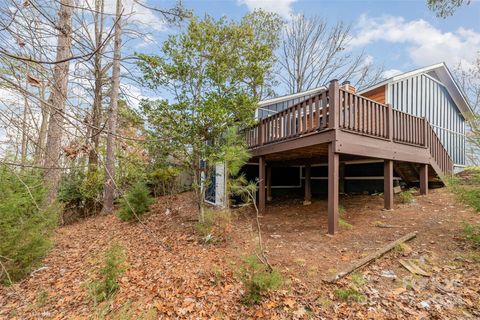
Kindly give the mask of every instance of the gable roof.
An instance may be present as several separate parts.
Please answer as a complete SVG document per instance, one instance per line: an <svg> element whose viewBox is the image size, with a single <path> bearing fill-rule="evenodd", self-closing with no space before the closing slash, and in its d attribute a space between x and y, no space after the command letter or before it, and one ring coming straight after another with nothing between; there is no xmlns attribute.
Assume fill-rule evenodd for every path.
<svg viewBox="0 0 480 320"><path fill-rule="evenodd" d="M444 62L417 69L412 71L397 75L385 80L367 88L363 89L358 92L360 94L370 91L379 87L421 74L426 74L434 72L438 79L445 87L462 114L466 118L470 118L474 113L464 94L456 82L452 74Z"/></svg>

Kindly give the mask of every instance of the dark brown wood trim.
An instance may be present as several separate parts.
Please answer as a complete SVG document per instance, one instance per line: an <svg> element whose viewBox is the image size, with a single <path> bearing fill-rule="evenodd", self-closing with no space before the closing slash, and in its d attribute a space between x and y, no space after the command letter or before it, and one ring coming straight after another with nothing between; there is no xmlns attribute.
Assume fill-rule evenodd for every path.
<svg viewBox="0 0 480 320"><path fill-rule="evenodd" d="M429 165L427 164L422 164L420 167L419 173L420 187L420 194L423 195L427 195L428 193L428 169Z"/></svg>
<svg viewBox="0 0 480 320"><path fill-rule="evenodd" d="M296 149L320 144L329 142L335 139L335 130L326 130L321 132L315 132L305 135L299 137L291 140L280 142L260 147L250 150L253 157L275 153L287 151Z"/></svg>
<svg viewBox="0 0 480 320"><path fill-rule="evenodd" d="M328 127L333 129L337 129L339 124L338 119L338 111L340 103L340 97L339 84L337 80L332 80L330 83L328 94L329 94L329 106L328 123Z"/></svg>
<svg viewBox="0 0 480 320"><path fill-rule="evenodd" d="M320 156L318 157L306 158L302 158L287 160L281 160L269 161L269 165L272 167L279 167L298 166L302 166L308 164L312 165L313 164L326 164L328 161L328 156Z"/></svg>
<svg viewBox="0 0 480 320"><path fill-rule="evenodd" d="M339 186L338 182L339 178L339 154L335 152L335 147L334 142L330 142L328 149L328 233L332 235L335 234L338 229L338 218Z"/></svg>
<svg viewBox="0 0 480 320"><path fill-rule="evenodd" d="M394 192L393 191L393 161L391 160L385 160L384 163L384 207L388 210L393 209L393 200L394 202L393 196Z"/></svg>
<svg viewBox="0 0 480 320"><path fill-rule="evenodd" d="M427 164L430 158L428 150L422 147L395 143L381 139L375 139L339 130L336 133L336 153L357 155L361 156L384 159L413 162Z"/></svg>

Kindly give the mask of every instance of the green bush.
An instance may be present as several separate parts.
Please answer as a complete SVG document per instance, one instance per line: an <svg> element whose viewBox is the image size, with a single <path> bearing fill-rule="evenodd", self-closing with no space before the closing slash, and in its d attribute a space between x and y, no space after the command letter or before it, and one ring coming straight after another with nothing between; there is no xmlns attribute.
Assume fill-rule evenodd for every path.
<svg viewBox="0 0 480 320"><path fill-rule="evenodd" d="M104 255L104 266L98 271L97 279L90 281L87 285L91 298L94 300L95 304L108 299L113 296L119 287L118 283L118 279L125 270L125 253L123 247L117 243L113 243L106 251Z"/></svg>
<svg viewBox="0 0 480 320"><path fill-rule="evenodd" d="M351 287L347 288L342 288L335 290L335 295L339 300L344 301L352 301L362 303L362 302L366 302L367 299L365 295L360 292L356 289Z"/></svg>
<svg viewBox="0 0 480 320"><path fill-rule="evenodd" d="M7 283L20 280L31 271L38 267L51 245L51 237L57 224L58 207L54 205L47 208L43 208L44 191L40 174L36 172L15 172L5 166L0 166L0 259L6 270L0 269L0 282Z"/></svg>
<svg viewBox="0 0 480 320"><path fill-rule="evenodd" d="M409 189L399 193L399 199L401 203L405 204L409 204L413 202L414 200L414 193L417 191L414 189Z"/></svg>
<svg viewBox="0 0 480 320"><path fill-rule="evenodd" d="M276 270L271 270L258 259L256 255L252 255L244 258L242 264L239 269L238 274L239 277L245 287L246 291L243 297L242 302L248 305L257 304L261 301L262 295L270 290L277 290L282 284L282 275Z"/></svg>
<svg viewBox="0 0 480 320"><path fill-rule="evenodd" d="M65 205L65 212L63 218L67 219L66 223L70 222L70 220L75 220L78 216L83 217L99 212L102 207L102 196L104 180L104 174L96 170L86 173L81 170L74 170L63 176L60 185L58 196L58 200ZM71 211L70 216L66 216L69 212Z"/></svg>
<svg viewBox="0 0 480 320"><path fill-rule="evenodd" d="M342 228L349 230L353 229L353 225L352 225L343 219L339 219L338 222L339 226Z"/></svg>
<svg viewBox="0 0 480 320"><path fill-rule="evenodd" d="M145 213L153 202L153 199L150 195L150 191L147 187L144 182L138 182L132 186L122 198L120 201L120 210L116 213L120 219L124 221L131 221Z"/></svg>
<svg viewBox="0 0 480 320"><path fill-rule="evenodd" d="M147 177L149 181L149 185L153 186L153 189L155 196L160 195L166 195L173 194L179 191L180 187L177 180L181 172L179 168L167 165L168 166L163 166L152 171L147 174Z"/></svg>
<svg viewBox="0 0 480 320"><path fill-rule="evenodd" d="M480 248L480 225L476 226L465 222L463 224L463 235L465 238L467 240L477 247Z"/></svg>
<svg viewBox="0 0 480 320"><path fill-rule="evenodd" d="M470 187L458 188L459 195L462 201L467 204L473 208L478 212L480 212L480 185L476 187Z"/></svg>
<svg viewBox="0 0 480 320"><path fill-rule="evenodd" d="M367 301L367 297L362 293L360 288L364 286L367 282L363 275L363 274L356 272L351 274L351 283L345 288L341 288L334 291L335 295L339 300L344 301L352 301L362 303Z"/></svg>
<svg viewBox="0 0 480 320"><path fill-rule="evenodd" d="M452 192L455 193L460 200L461 201L475 209L478 212L480 212L480 168L476 167L471 167L466 169L458 175L452 177L447 180L447 185Z"/></svg>

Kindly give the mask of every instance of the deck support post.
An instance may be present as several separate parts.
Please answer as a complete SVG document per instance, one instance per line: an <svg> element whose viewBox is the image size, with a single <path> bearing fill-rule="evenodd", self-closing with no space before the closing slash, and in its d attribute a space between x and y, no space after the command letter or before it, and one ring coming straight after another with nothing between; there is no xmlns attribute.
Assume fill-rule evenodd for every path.
<svg viewBox="0 0 480 320"><path fill-rule="evenodd" d="M337 231L338 227L338 219L339 187L339 154L335 152L334 142L330 142L328 148L328 233L332 235Z"/></svg>
<svg viewBox="0 0 480 320"><path fill-rule="evenodd" d="M260 156L259 159L259 206L258 204L259 211L263 213L265 210L265 179L266 181L265 172L265 166L266 168L265 160L264 156Z"/></svg>
<svg viewBox="0 0 480 320"><path fill-rule="evenodd" d="M419 172L420 177L420 194L423 195L427 195L428 193L428 164L421 164Z"/></svg>
<svg viewBox="0 0 480 320"><path fill-rule="evenodd" d="M266 171L266 176L267 182L266 180L267 190L267 202L269 202L272 200L271 189L271 177L272 173L271 166L267 166Z"/></svg>
<svg viewBox="0 0 480 320"><path fill-rule="evenodd" d="M394 197L393 199L394 194L393 189L393 160L384 160L384 208L388 210L389 210L393 209Z"/></svg>
<svg viewBox="0 0 480 320"><path fill-rule="evenodd" d="M310 205L311 203L311 166L310 164L306 164L305 167L305 176L304 187L305 195L303 205Z"/></svg>

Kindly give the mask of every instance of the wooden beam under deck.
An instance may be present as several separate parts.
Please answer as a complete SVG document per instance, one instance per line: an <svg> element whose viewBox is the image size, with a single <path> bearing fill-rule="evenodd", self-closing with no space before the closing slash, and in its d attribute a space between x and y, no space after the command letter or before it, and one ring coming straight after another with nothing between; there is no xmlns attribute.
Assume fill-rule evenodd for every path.
<svg viewBox="0 0 480 320"><path fill-rule="evenodd" d="M323 144L335 140L335 130L327 130L322 132L315 132L289 140L275 143L255 148L250 150L253 157L271 154L283 152L291 152L296 149Z"/></svg>
<svg viewBox="0 0 480 320"><path fill-rule="evenodd" d="M364 136L340 130L337 129L335 137L335 151L338 153L385 159L427 164L430 162L430 155L427 149L423 147L393 142L392 141Z"/></svg>
<svg viewBox="0 0 480 320"><path fill-rule="evenodd" d="M251 150L253 157L265 156L266 160L273 163L276 162L285 162L302 164L323 162L327 160L327 144L334 141L335 152L342 154L347 155L353 159L368 158L386 159L424 164L430 163L430 155L428 149L424 147L390 141L385 139L381 139L349 132L342 130L327 130L329 131L318 132L303 136L290 140L255 148Z"/></svg>

